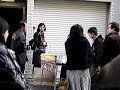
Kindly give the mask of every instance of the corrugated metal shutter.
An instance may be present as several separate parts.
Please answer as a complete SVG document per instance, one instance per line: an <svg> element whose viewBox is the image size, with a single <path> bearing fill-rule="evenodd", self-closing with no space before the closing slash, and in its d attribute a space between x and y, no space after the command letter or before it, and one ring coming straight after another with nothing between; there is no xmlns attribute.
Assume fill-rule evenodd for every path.
<svg viewBox="0 0 120 90"><path fill-rule="evenodd" d="M68 0L64 1L56 0L35 0L34 15L33 19L33 23L37 30L37 27L40 22L44 22L46 26L47 30L46 29L45 36L46 40L48 43L48 53L51 54L65 54L64 43L66 40L70 30L70 27L74 24L80 24L82 25L84 29L84 33L86 37L90 40L87 33L88 28L93 26L97 27L98 31L98 33L103 35L104 36L105 36L106 20L107 7L107 3L93 2L82 2L75 0L77 1L72 1Z"/></svg>

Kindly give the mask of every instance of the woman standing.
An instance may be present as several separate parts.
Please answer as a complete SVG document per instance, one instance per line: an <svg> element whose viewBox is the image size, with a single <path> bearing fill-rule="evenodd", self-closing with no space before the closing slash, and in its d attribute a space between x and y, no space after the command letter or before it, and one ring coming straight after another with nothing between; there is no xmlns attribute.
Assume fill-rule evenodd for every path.
<svg viewBox="0 0 120 90"><path fill-rule="evenodd" d="M34 42L34 46L33 57L33 62L32 62L35 68L36 67L40 67L41 69L41 53L45 53L43 52L41 52L37 49L45 49L46 45L47 47L47 42L46 44L44 36L44 32L46 29L45 24L43 23L41 23L38 25L37 32L35 32L33 42Z"/></svg>
<svg viewBox="0 0 120 90"><path fill-rule="evenodd" d="M91 84L91 79L89 71L89 69L92 63L92 49L88 41L84 36L83 33L83 29L81 25L77 24L71 27L69 36L66 42L65 41L65 46L67 58L66 66L67 72L68 89L69 90L90 90Z"/></svg>

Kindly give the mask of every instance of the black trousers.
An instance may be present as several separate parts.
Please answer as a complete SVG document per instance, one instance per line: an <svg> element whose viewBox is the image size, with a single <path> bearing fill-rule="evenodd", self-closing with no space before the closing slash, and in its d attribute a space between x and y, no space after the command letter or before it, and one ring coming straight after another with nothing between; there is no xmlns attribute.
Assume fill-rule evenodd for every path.
<svg viewBox="0 0 120 90"><path fill-rule="evenodd" d="M63 65L61 68L60 79L64 78L65 80L66 78L66 65Z"/></svg>
<svg viewBox="0 0 120 90"><path fill-rule="evenodd" d="M21 72L24 73L25 68L25 64L19 64L20 68L21 68Z"/></svg>

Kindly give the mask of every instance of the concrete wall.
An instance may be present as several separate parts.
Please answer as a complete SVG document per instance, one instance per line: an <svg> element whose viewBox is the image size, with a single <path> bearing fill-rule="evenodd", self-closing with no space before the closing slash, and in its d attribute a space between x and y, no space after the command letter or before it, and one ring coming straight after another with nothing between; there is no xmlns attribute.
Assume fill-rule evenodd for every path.
<svg viewBox="0 0 120 90"><path fill-rule="evenodd" d="M34 0L27 0L27 30L28 28L26 40L28 42L26 42L28 45L29 40L32 39L33 35L33 22L32 24L33 20L34 6ZM26 63L26 67L25 74L27 78L32 78L32 68L33 70L32 61L32 50L29 50L27 53L29 61L29 62Z"/></svg>
<svg viewBox="0 0 120 90"><path fill-rule="evenodd" d="M114 22L112 21L117 22L120 24L120 0L112 0L111 5L111 13L110 22Z"/></svg>
<svg viewBox="0 0 120 90"><path fill-rule="evenodd" d="M92 1L103 2L111 2L111 0L82 0L85 1Z"/></svg>

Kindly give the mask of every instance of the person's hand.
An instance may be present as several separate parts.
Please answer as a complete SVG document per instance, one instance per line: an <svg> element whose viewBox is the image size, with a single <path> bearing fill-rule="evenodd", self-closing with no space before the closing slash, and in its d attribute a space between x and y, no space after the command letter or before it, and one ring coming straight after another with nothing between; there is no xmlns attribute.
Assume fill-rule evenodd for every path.
<svg viewBox="0 0 120 90"><path fill-rule="evenodd" d="M100 65L99 67L98 65L98 71L102 70L101 69Z"/></svg>
<svg viewBox="0 0 120 90"><path fill-rule="evenodd" d="M44 47L47 47L47 42L43 42Z"/></svg>

